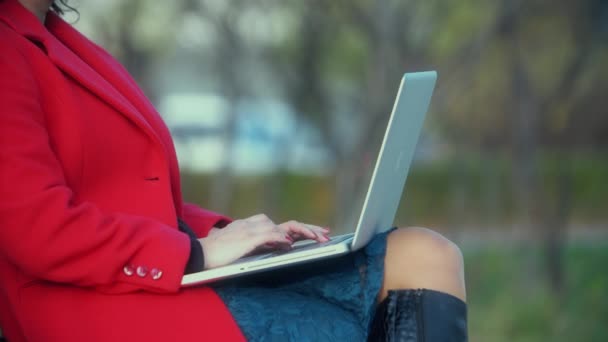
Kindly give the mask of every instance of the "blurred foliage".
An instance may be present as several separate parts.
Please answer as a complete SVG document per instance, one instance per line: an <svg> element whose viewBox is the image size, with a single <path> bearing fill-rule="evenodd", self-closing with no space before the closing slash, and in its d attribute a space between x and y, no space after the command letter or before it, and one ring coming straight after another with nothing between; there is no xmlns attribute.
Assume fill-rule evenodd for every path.
<svg viewBox="0 0 608 342"><path fill-rule="evenodd" d="M603 62L608 52L608 6L604 0L566 1L465 0L454 2L446 1L346 0L305 2L268 0L247 1L185 0L157 3L150 0L138 0L89 5L91 13L83 12L83 28L120 58L155 100L160 90L151 83L160 62L185 51L193 52L192 59L214 67L192 67L214 81L221 92L235 91L220 85L226 82L236 82L238 86L236 97L254 94L265 88L279 89L277 94L291 104L298 114L311 118L320 127L326 144L336 152L336 158L349 158L332 139L332 116L336 115L337 103L348 101L351 119L367 121L386 114L402 71L430 68L439 70L439 89L434 101L435 128L441 130L444 139L473 148L503 148L517 138L515 130L531 124L540 145L578 146L591 147L606 146L608 121L601 108L605 108L603 92L608 86L608 68ZM253 82L247 68L261 68L273 76ZM520 123L514 113L521 112L521 101L530 101L533 105L520 114L529 118ZM365 142L367 131L358 139ZM232 75L238 70L244 75Z"/></svg>
<svg viewBox="0 0 608 342"><path fill-rule="evenodd" d="M605 341L608 334L608 327L605 323L608 316L608 297L604 294L608 284L608 273L600 271L608 261L608 245L602 245L591 248L578 246L574 244L568 245L565 251L566 284L564 293L559 296L554 295L546 285L538 282L536 277L522 272L523 265L530 262L540 263L542 259L539 250L529 245L500 244L502 246L485 246L478 250L469 250L465 255L467 286L470 294L469 303L470 341L477 341Z"/></svg>
<svg viewBox="0 0 608 342"><path fill-rule="evenodd" d="M400 225L452 226L456 223L474 228L491 224L488 230L517 222L511 184L510 170L513 166L508 154L479 155L462 153L450 158L415 165L410 172L396 221ZM264 187L270 182L279 182L284 185L278 189L276 215L276 220L293 218L321 224L332 224L336 214L333 209L332 177L305 175L283 172L277 175L238 177L236 187L237 191L228 212L235 217L245 217L260 212L267 212L267 203L263 200ZM608 155L590 153L573 156L566 153L547 153L541 160L540 172L543 183L543 190L550 195L557 191L555 187L555 178L563 164L570 164L574 186L572 197L573 207L570 218L575 226L597 226L605 223L606 213L605 197L608 192L608 182L604 180L608 174ZM184 172L182 177L184 196L187 200L206 205L206 192L213 177L209 175ZM499 197L487 193L487 183L492 183ZM457 174L452 171L456 168L463 170ZM459 193L460 189L465 189L464 197ZM360 208L352 208L355 213Z"/></svg>

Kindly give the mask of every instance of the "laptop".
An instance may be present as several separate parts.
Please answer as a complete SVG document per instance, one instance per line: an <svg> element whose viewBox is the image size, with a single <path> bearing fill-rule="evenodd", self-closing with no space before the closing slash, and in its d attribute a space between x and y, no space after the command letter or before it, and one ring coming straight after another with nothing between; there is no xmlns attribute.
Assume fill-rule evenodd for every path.
<svg viewBox="0 0 608 342"><path fill-rule="evenodd" d="M297 242L290 251L277 251L244 257L228 265L185 275L181 283L184 287L207 283L258 272L265 271L342 255L359 250L369 243L375 234L391 229L395 217L418 139L434 88L437 76L435 70L426 72L406 73L402 78L397 95L376 162L354 233L331 237L329 241L321 243L310 240Z"/></svg>

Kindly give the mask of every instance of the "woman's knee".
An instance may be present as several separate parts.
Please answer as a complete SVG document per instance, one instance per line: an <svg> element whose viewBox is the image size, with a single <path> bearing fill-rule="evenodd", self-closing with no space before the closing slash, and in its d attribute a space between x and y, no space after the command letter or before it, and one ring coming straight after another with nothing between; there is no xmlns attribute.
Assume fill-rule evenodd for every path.
<svg viewBox="0 0 608 342"><path fill-rule="evenodd" d="M389 261L400 262L398 261L414 262L418 261L422 262L445 263L456 263L458 267L462 265L462 255L461 251L457 245L437 232L426 228L418 227L409 227L407 228L399 228L389 234L387 245L387 256L392 259L397 259Z"/></svg>
<svg viewBox="0 0 608 342"><path fill-rule="evenodd" d="M450 293L464 299L465 294L464 283L464 268L462 254L458 246L440 234L429 229L417 227L400 228L392 232L388 237L385 261L385 277L383 290L403 288L428 288Z"/></svg>

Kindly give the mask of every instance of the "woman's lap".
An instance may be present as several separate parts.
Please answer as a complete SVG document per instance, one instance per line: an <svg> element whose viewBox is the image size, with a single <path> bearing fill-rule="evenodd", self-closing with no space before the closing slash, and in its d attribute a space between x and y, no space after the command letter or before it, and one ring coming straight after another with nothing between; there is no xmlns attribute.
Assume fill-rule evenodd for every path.
<svg viewBox="0 0 608 342"><path fill-rule="evenodd" d="M361 340L365 339L378 294L382 285L387 232L377 235L364 249L347 255L240 278L219 283L214 286L218 294L226 304L241 329L249 341L295 341L308 341L342 340L346 338L353 340Z"/></svg>
<svg viewBox="0 0 608 342"><path fill-rule="evenodd" d="M225 301L240 328L249 341L329 341L364 340L358 319L353 313L324 300L286 291L276 291L270 288L258 288L252 291L246 287L240 296L250 296L245 300L227 297L224 293L220 295Z"/></svg>

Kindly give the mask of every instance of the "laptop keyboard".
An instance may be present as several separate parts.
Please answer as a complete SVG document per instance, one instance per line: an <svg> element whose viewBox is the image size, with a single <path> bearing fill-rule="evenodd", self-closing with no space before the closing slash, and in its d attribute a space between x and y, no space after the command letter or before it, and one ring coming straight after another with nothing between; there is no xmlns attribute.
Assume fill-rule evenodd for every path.
<svg viewBox="0 0 608 342"><path fill-rule="evenodd" d="M354 234L347 234L345 235L341 235L330 238L330 240L322 243L318 243L314 241L310 240L297 243L290 250L286 250L276 251L268 253L246 257L239 259L231 264L237 264L239 263L252 261L261 260L276 256L280 256L296 252L305 251L336 244L340 243L348 239L352 238Z"/></svg>
<svg viewBox="0 0 608 342"><path fill-rule="evenodd" d="M328 241L322 243L312 242L300 245L296 244L292 249L285 251L276 251L271 253L270 252L271 256L279 255L283 255L291 253L305 250L309 250L313 249L327 246L337 244L351 238L354 234L349 234L343 235L333 237Z"/></svg>

